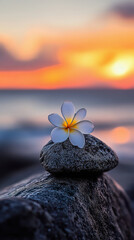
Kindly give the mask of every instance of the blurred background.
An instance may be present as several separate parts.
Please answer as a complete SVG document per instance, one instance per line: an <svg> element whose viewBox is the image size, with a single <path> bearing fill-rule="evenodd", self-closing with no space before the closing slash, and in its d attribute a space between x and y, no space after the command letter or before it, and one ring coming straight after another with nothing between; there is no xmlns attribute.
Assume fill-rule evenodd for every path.
<svg viewBox="0 0 134 240"><path fill-rule="evenodd" d="M129 192L131 196L134 191L134 97L134 1L128 0L95 1L87 0L70 0L66 1L60 0L55 1L49 0L34 0L20 1L14 0L10 1L6 0L1 0L0 3L0 189L33 174L43 171L38 161L41 148L50 138L50 134L52 127L48 121L47 115L54 112L60 114L60 107L63 102L67 100L73 102L77 109L83 107L87 108L87 118L94 123L95 127L93 135L99 138L113 148L118 155L120 160L120 165L109 173Z"/></svg>

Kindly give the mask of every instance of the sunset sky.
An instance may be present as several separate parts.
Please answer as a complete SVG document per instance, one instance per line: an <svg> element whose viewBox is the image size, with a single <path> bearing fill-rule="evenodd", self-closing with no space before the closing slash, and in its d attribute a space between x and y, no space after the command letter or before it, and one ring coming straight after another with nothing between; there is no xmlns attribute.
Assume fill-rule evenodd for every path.
<svg viewBox="0 0 134 240"><path fill-rule="evenodd" d="M134 88L134 1L114 0L109 1L105 0L101 1L95 0L70 0L66 1L60 0L29 0L25 1L11 0L0 0L0 89L46 89L69 88L114 88L125 89Z"/></svg>

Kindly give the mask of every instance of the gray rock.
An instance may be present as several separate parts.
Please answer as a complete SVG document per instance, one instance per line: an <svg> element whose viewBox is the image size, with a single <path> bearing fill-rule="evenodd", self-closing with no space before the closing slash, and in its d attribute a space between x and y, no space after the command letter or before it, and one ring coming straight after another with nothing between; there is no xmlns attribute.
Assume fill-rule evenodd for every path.
<svg viewBox="0 0 134 240"><path fill-rule="evenodd" d="M89 135L85 135L85 138L86 142L84 148L82 149L72 145L68 139L65 142L56 144L51 141L46 145L43 148L40 155L40 161L42 165L45 169L51 173L82 173L86 174L86 173L90 174L95 172L98 173L108 171L112 169L117 166L118 162L118 158L117 156L113 151L113 150L100 140L93 136Z"/></svg>
<svg viewBox="0 0 134 240"><path fill-rule="evenodd" d="M0 195L0 239L5 240L133 240L131 220L131 211L128 198L122 188L108 176L104 174L98 177L86 178L61 178L43 174L44 175L33 176L33 178L26 180L3 191Z"/></svg>

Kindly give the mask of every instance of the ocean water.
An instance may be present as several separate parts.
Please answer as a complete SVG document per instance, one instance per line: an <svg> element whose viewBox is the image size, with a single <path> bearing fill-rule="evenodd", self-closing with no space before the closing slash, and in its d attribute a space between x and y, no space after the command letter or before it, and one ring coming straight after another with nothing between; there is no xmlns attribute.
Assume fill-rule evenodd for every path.
<svg viewBox="0 0 134 240"><path fill-rule="evenodd" d="M94 123L95 129L92 134L102 140L114 149L120 158L120 161L124 161L128 164L134 164L134 90L129 90L87 89L81 90L16 90L0 90L0 147L2 154L18 157L33 158L37 158L42 147L50 138L50 134L52 127L48 120L48 114L53 113L57 113L61 114L60 111L61 104L65 101L72 101L77 109L84 107L87 109L87 114L86 118Z"/></svg>

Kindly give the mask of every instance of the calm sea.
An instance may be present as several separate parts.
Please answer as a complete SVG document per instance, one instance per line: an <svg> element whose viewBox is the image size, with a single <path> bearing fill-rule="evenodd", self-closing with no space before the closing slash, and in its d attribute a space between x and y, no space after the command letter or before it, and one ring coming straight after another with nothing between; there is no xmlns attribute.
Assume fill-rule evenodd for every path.
<svg viewBox="0 0 134 240"><path fill-rule="evenodd" d="M117 153L122 161L126 161L126 160L132 164L134 160L134 90L109 90L105 89L97 90L86 89L82 90L21 90L23 91L17 90L0 90L0 148L2 152L6 151L7 154L18 156L31 157L38 155L42 146L50 139L50 133L52 128L47 118L48 114L55 112L60 114L60 106L65 101L72 101L74 104L77 110L82 107L87 108L87 119L93 122L95 126L94 136L98 137L112 147ZM8 145L8 154L6 149Z"/></svg>

